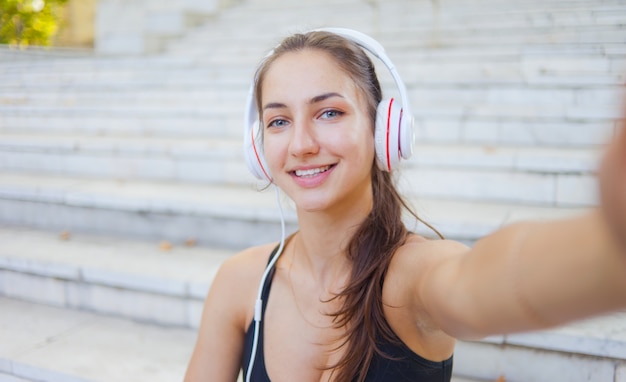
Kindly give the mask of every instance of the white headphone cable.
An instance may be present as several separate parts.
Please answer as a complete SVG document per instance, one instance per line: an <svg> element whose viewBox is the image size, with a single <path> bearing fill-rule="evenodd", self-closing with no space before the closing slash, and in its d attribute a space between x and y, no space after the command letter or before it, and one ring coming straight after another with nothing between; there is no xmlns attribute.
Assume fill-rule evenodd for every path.
<svg viewBox="0 0 626 382"><path fill-rule="evenodd" d="M254 335L250 358L246 374L246 382L250 382L251 374L256 356L260 326L262 318L262 307L263 303L262 298L262 294L266 279L271 270L283 251L285 240L285 220L280 198L279 188L274 184L276 198L281 220L281 237L280 244L274 256L268 264L263 274L259 287L255 303L254 316Z"/></svg>

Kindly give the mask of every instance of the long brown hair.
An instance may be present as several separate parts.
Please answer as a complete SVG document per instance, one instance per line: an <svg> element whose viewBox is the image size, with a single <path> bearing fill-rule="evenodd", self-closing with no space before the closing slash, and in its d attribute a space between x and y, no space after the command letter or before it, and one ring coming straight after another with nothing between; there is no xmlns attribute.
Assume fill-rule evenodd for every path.
<svg viewBox="0 0 626 382"><path fill-rule="evenodd" d="M346 331L339 347L346 347L342 357L336 364L329 366L338 381L364 381L371 361L375 353L389 357L381 351L377 343L384 341L399 342L384 316L382 297L383 283L391 260L395 252L406 240L409 234L402 220L402 211L407 211L418 220L434 230L431 226L421 220L409 207L397 190L390 173L380 170L374 160L371 172L373 199L373 208L354 234L348 246L348 257L352 263L351 277L347 287L333 298L342 301L341 309L331 314L336 327L344 327ZM352 79L366 97L372 132L375 124L377 104L382 100L382 92L373 64L365 52L353 42L335 34L321 31L317 31L304 34L295 34L285 39L262 63L256 73L255 95L260 114L262 84L268 69L277 58L286 53L308 49L320 50L329 54Z"/></svg>

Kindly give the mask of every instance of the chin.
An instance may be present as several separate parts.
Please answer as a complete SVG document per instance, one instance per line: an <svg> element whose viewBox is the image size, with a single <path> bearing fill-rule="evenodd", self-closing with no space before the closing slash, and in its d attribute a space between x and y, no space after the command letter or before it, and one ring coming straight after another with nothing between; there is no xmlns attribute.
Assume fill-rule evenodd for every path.
<svg viewBox="0 0 626 382"><path fill-rule="evenodd" d="M309 202L304 202L296 203L296 206L298 210L309 213L325 211L328 207L328 205L324 203L319 202L315 202L307 201Z"/></svg>
<svg viewBox="0 0 626 382"><path fill-rule="evenodd" d="M332 203L326 198L320 198L318 194L316 197L303 197L301 194L299 198L292 198L297 210L309 213L315 212L319 212L324 211L332 207Z"/></svg>

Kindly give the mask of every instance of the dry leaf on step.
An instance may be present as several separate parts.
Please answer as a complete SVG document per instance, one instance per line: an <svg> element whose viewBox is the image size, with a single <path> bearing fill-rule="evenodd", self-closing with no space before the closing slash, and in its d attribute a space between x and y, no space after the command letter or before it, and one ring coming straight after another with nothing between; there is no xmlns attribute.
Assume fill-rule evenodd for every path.
<svg viewBox="0 0 626 382"><path fill-rule="evenodd" d="M163 251L167 251L171 250L173 246L172 245L169 241L161 241L159 244L159 249Z"/></svg>

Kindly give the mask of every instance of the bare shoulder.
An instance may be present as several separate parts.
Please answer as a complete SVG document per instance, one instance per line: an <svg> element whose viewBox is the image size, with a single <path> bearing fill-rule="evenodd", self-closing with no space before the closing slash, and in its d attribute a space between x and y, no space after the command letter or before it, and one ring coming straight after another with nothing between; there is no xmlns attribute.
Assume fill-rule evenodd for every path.
<svg viewBox="0 0 626 382"><path fill-rule="evenodd" d="M247 289L248 284L254 284L256 290L256 286L260 280L268 262L270 254L276 246L275 242L261 245L248 248L228 258L222 263L214 281L214 283L224 284L228 286L237 286L237 289Z"/></svg>
<svg viewBox="0 0 626 382"><path fill-rule="evenodd" d="M447 240L429 240L417 235L412 235L395 253L391 261L384 284L383 299L387 306L394 307L385 309L386 318L391 327L404 343L415 352L431 360L440 360L447 359L453 351L455 340L446 334L432 317L422 301L421 287L423 282L434 269L440 265L454 263L455 259L461 259L469 248L465 245L459 242Z"/></svg>
<svg viewBox="0 0 626 382"><path fill-rule="evenodd" d="M276 246L276 243L269 243L248 248L240 252L225 260L220 267L219 273L238 283L258 275L259 280L269 259L270 254Z"/></svg>
<svg viewBox="0 0 626 382"><path fill-rule="evenodd" d="M402 269L413 272L417 269L424 269L449 260L452 258L458 258L469 251L469 247L461 242L450 240L430 240L417 235L412 235L396 252L392 261L392 266Z"/></svg>
<svg viewBox="0 0 626 382"><path fill-rule="evenodd" d="M235 312L239 312L238 316L240 325L245 326L246 322L252 317L255 297L258 287L272 250L276 247L276 243L271 243L248 248L225 260L221 265L211 286L207 300L217 299L216 303L224 308L229 306L231 311Z"/></svg>
<svg viewBox="0 0 626 382"><path fill-rule="evenodd" d="M394 284L396 291L404 291L396 296L403 301L409 300L414 302L416 288L421 282L432 270L440 265L449 264L459 260L469 251L469 247L462 243L456 241L446 240L432 240L424 238L418 235L411 235L407 241L400 247L396 251L390 263L387 276L385 281Z"/></svg>

